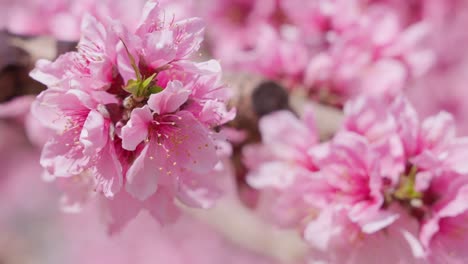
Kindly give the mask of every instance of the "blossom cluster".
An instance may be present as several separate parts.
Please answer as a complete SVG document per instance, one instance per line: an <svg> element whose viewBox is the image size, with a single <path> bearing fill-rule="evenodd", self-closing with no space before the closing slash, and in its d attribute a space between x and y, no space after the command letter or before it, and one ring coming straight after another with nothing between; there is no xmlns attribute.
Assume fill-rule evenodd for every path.
<svg viewBox="0 0 468 264"><path fill-rule="evenodd" d="M429 22L423 19L413 19L417 14L404 15L405 5L393 4L389 1L345 0L304 1L298 0L276 0L254 1L230 0L207 0L200 14L213 23L208 35L212 38L213 53L220 58L226 67L238 71L251 71L284 83L288 89L304 89L313 97L328 103L341 105L350 97L360 94L394 97L405 88L409 81L427 71L433 60L433 51L425 46L424 42L428 36Z"/></svg>
<svg viewBox="0 0 468 264"><path fill-rule="evenodd" d="M339 263L351 257L362 263L363 259L356 256L357 248L368 249L383 234L384 247L398 244L400 253L396 256L391 256L392 250L385 251L394 259L394 263L406 263L425 258L436 263L456 263L467 255L463 247L467 234L464 229L468 212L465 190L468 186L468 173L466 163L468 138L456 137L454 120L450 114L443 112L421 121L409 102L403 97L390 103L367 97L360 97L347 103L344 110L345 117L342 126L330 141L318 143L311 116L307 111L302 121L289 112L281 111L262 118L260 125L262 136L262 144L249 146L245 152L246 163L250 168L249 183L256 188L264 189L269 200L269 215L281 224L302 228L305 239L315 248L327 252L327 257Z"/></svg>
<svg viewBox="0 0 468 264"><path fill-rule="evenodd" d="M11 0L0 1L0 29L5 29L15 34L32 36L37 35L50 35L57 39L64 41L75 41L79 39L81 33L80 28L81 21L86 13L90 13L100 18L110 17L119 20L129 27L134 28L137 26L138 19L141 15L141 11L145 2L146 1L138 0L130 2L121 0L115 1L98 1L80 0L76 1L64 0L58 0L48 1L46 5L43 1L27 0L13 1Z"/></svg>
<svg viewBox="0 0 468 264"><path fill-rule="evenodd" d="M45 168L48 179L56 179L67 192L66 202L70 207L82 202L91 194L96 192L105 197L117 227L137 213L139 208L147 208L159 220L164 222L173 218L176 212L174 198L190 206L209 207L218 194L215 183L211 173L219 161L217 146L218 137L213 129L233 118L235 112L227 111L225 103L229 95L220 81L220 66L216 60L197 62L190 60L197 51L203 39L203 24L200 19L192 18L177 21L165 18L165 14L156 2L148 2L145 7L143 18L136 30L132 32L119 22L110 20L100 21L90 15L83 17L82 34L77 51L65 53L52 62L40 59L30 76L49 87L40 94L32 107L32 114L55 133L44 146L41 157L41 165Z"/></svg>

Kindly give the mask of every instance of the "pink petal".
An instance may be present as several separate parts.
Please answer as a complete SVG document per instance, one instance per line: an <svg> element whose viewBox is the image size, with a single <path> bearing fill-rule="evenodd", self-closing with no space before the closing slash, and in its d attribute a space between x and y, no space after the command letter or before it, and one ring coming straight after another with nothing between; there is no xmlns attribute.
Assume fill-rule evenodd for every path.
<svg viewBox="0 0 468 264"><path fill-rule="evenodd" d="M134 151L138 145L148 137L148 130L150 122L154 119L149 108L145 104L145 106L141 108L137 108L132 111L130 119L126 125L122 129L122 147L127 150Z"/></svg>
<svg viewBox="0 0 468 264"><path fill-rule="evenodd" d="M149 36L145 41L143 45L145 46L147 51L144 58L146 63L150 66L155 69L165 65L172 61L176 58L176 52L177 50L174 46L174 37L172 31L163 29L164 30L152 32Z"/></svg>
<svg viewBox="0 0 468 264"><path fill-rule="evenodd" d="M400 215L389 212L381 212L373 216L369 217L362 222L360 224L363 231L364 232L368 234L374 233L383 229L389 226L395 222L399 217L399 216Z"/></svg>
<svg viewBox="0 0 468 264"><path fill-rule="evenodd" d="M190 90L184 88L182 83L179 81L172 81L167 84L167 87L163 91L156 94L151 95L148 101L149 106L155 113L160 114L171 113L177 110L182 104L186 102L191 92Z"/></svg>
<svg viewBox="0 0 468 264"><path fill-rule="evenodd" d="M302 153L306 153L309 147L315 145L317 138L316 131L309 130L310 126L307 126L290 112L285 110L272 113L262 118L259 123L260 130L262 134L262 143L271 145L273 153L278 156L296 160L303 156Z"/></svg>
<svg viewBox="0 0 468 264"><path fill-rule="evenodd" d="M261 189L270 187L277 188L286 188L294 182L296 173L298 168L292 164L286 162L276 161L271 161L273 162L268 162L262 165L256 170L252 171L247 179L249 185L257 189Z"/></svg>
<svg viewBox="0 0 468 264"><path fill-rule="evenodd" d="M423 247L420 242L414 235L407 231L403 229L402 228L401 232L403 236L408 243L410 247L414 257L419 258L420 258L424 257L426 253Z"/></svg>
<svg viewBox="0 0 468 264"><path fill-rule="evenodd" d="M108 129L109 126L104 118L100 113L95 110L90 111L81 131L80 137L80 141L84 146L84 153L88 155L92 155L98 152L107 144L109 136Z"/></svg>
<svg viewBox="0 0 468 264"><path fill-rule="evenodd" d="M169 137L180 139L180 141L168 140L164 142L169 154L178 166L191 170L197 173L204 173L212 170L218 161L219 161L213 140L210 138L208 129L201 125L197 119L189 112L185 111L180 111L177 115L181 118L176 122L178 129Z"/></svg>
<svg viewBox="0 0 468 264"><path fill-rule="evenodd" d="M154 142L150 141L143 149L128 170L126 177L127 180L126 185L126 190L134 197L142 201L147 199L157 191L159 179L163 176L166 162L166 152Z"/></svg>
<svg viewBox="0 0 468 264"><path fill-rule="evenodd" d="M221 192L217 184L218 180L221 175L215 171L210 171L212 172L201 174L196 174L188 172L182 174L179 178L179 186L177 196L181 202L182 202L186 205L193 207L206 208L204 209L210 208L214 205L215 201L221 196Z"/></svg>
<svg viewBox="0 0 468 264"><path fill-rule="evenodd" d="M434 116L428 118L423 122L422 129L422 136L428 148L432 148L438 145L447 144L451 139L455 138L456 134L456 130L455 121L452 115L446 112L441 112Z"/></svg>
<svg viewBox="0 0 468 264"><path fill-rule="evenodd" d="M108 222L108 231L111 235L119 232L132 220L137 216L141 209L141 205L139 201L130 196L127 192L121 191L116 194L112 199L103 198L101 200L107 210L107 215L106 219Z"/></svg>
<svg viewBox="0 0 468 264"><path fill-rule="evenodd" d="M198 18L190 18L185 20L180 21L174 24L173 29L175 33L175 39L178 44L177 49L177 58L183 58L197 51L200 47L200 45L203 40L204 23L202 19Z"/></svg>
<svg viewBox="0 0 468 264"><path fill-rule="evenodd" d="M76 100L76 97L65 94L63 92L52 90L47 90L42 92L37 96L36 101L32 104L31 109L31 113L46 127L59 132L62 132L67 125L69 119L61 112L64 110L80 110L84 108L78 100Z"/></svg>
<svg viewBox="0 0 468 264"><path fill-rule="evenodd" d="M444 206L445 207L437 212L438 216L443 217L454 217L468 211L468 185L465 185L458 190L455 197L448 204ZM466 180L465 182L461 182L466 184Z"/></svg>
<svg viewBox="0 0 468 264"><path fill-rule="evenodd" d="M37 61L34 69L30 73L30 77L44 84L49 87L63 89L62 84L66 85L66 87L70 86L62 81L70 76L67 75L75 69L75 65L72 62L76 60L79 54L75 52L71 52L60 55L54 62L43 59Z"/></svg>
<svg viewBox="0 0 468 264"><path fill-rule="evenodd" d="M82 19L81 30L82 36L80 40L80 45L86 46L87 48L94 47L96 48L105 46L106 33L106 29L104 25L97 20L96 18L89 14L85 14Z"/></svg>
<svg viewBox="0 0 468 264"><path fill-rule="evenodd" d="M158 25L163 25L164 21L164 11L163 13L160 7L159 2L152 0L151 1L147 1L143 9L143 13L137 30L137 34L143 35L146 33L154 31L155 25L160 26Z"/></svg>
<svg viewBox="0 0 468 264"><path fill-rule="evenodd" d="M333 214L333 210L323 210L316 219L308 223L307 227L304 231L304 237L307 242L311 243L311 245L321 250L326 250L328 247L332 239L336 234L338 228L334 225Z"/></svg>
<svg viewBox="0 0 468 264"><path fill-rule="evenodd" d="M41 156L40 164L52 174L59 177L67 177L79 174L89 167L89 161L90 157L83 154L81 145L76 145L75 142L76 137L75 130L72 130L65 132L61 135L57 135L51 138L44 146Z"/></svg>
<svg viewBox="0 0 468 264"><path fill-rule="evenodd" d="M109 143L105 150L101 151L94 167L93 174L96 179L97 183L97 189L103 192L106 197L111 198L115 196L120 190L123 182L123 174L122 167L118 159L112 142Z"/></svg>
<svg viewBox="0 0 468 264"><path fill-rule="evenodd" d="M147 209L153 218L157 221L162 224L174 222L180 215L178 207L174 203L174 196L171 191L164 188L159 188L158 191L146 200L143 205L145 209Z"/></svg>
<svg viewBox="0 0 468 264"><path fill-rule="evenodd" d="M416 176L415 186L415 190L421 192L427 191L430 187L432 180L435 176L432 172L428 171L424 171L422 172L418 172Z"/></svg>

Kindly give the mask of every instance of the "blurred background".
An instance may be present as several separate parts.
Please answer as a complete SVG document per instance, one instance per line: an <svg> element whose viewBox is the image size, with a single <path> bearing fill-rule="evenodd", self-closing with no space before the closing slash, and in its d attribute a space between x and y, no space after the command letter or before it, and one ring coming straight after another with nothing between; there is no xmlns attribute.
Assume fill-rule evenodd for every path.
<svg viewBox="0 0 468 264"><path fill-rule="evenodd" d="M226 84L232 89L233 97L231 105L238 108L238 116L228 127L230 143L234 146L232 156L225 160L228 169L219 174L226 195L214 209L204 212L188 209L176 224L163 227L151 220L149 215L143 212L120 233L109 236L104 225L105 213L101 211L97 200L90 201L81 208L65 207L59 188L45 177L39 164L40 151L49 133L30 114L31 102L45 87L28 76L38 59L54 59L61 54L75 49L80 37L80 23L84 14L89 13L100 19L117 19L133 30L142 16L144 0L0 0L0 264L32 263L188 263L192 264L247 263L307 263L307 249L296 230L280 230L264 219L269 195L250 188L245 180L247 170L241 156L242 148L247 144L259 142L258 119L274 110L288 109L301 113L305 103L313 103L321 139L329 139L340 123L344 102L358 95L380 96L392 100L401 93L407 95L422 118L444 110L455 115L459 135L468 135L468 73L468 30L468 0L163 0L159 1L169 15L181 19L196 16L206 20L205 41L197 59L215 58L222 63Z"/></svg>

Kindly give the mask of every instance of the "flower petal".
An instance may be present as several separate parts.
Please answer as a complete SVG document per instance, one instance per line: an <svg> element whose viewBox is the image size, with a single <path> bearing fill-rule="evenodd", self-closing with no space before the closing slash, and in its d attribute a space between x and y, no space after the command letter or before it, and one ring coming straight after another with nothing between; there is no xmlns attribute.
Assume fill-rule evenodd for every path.
<svg viewBox="0 0 468 264"><path fill-rule="evenodd" d="M122 147L127 150L134 151L138 145L148 137L148 130L149 124L153 118L150 110L147 105L141 108L137 108L132 111L130 119L126 125L122 129Z"/></svg>
<svg viewBox="0 0 468 264"><path fill-rule="evenodd" d="M161 148L156 146L156 142L151 142L145 145L145 146L128 170L126 177L127 180L126 185L126 190L134 197L142 201L147 199L157 191L159 178L161 178L166 162L166 154Z"/></svg>
<svg viewBox="0 0 468 264"><path fill-rule="evenodd" d="M191 92L190 90L184 88L182 83L179 81L172 81L167 84L167 86L162 92L155 94L151 95L148 101L149 107L157 114L171 113L177 110L182 104L186 102Z"/></svg>
<svg viewBox="0 0 468 264"><path fill-rule="evenodd" d="M197 173L202 173L207 172L214 168L219 159L216 151L214 142L210 137L208 129L203 126L190 112L185 111L181 111L177 114L180 119L176 121L177 130L170 136L172 139L164 141L165 146L175 163L176 161L178 166L191 170Z"/></svg>

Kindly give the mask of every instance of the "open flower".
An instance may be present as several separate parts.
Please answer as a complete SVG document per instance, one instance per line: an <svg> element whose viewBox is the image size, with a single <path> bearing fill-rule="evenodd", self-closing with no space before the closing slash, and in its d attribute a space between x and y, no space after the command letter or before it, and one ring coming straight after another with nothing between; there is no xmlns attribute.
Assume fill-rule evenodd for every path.
<svg viewBox="0 0 468 264"><path fill-rule="evenodd" d="M288 125L286 130L278 129L279 113L264 117L261 122L262 144L248 149L246 161L250 168L249 184L267 194L273 191L273 206L280 208L283 215L294 215L286 223L302 230L306 239L317 254L332 263L341 263L346 259L352 258L351 263L372 263L373 253L366 254L362 249L378 245L389 245L389 252L401 250L405 254L388 257L404 263L431 262L462 262L466 254L460 246L468 235L464 223L468 211L466 205L467 174L464 162L468 156L465 145L466 138L457 137L452 117L444 112L421 121L409 102L403 96L391 102L373 97L359 97L345 104L345 116L343 124L331 140L320 144L309 142L314 137L307 133L297 133L310 125L307 121L281 122ZM265 127L266 122L277 125Z"/></svg>
<svg viewBox="0 0 468 264"><path fill-rule="evenodd" d="M77 51L64 54L54 62L40 61L31 76L47 85L48 89L39 96L32 111L44 124L58 132L44 147L41 163L51 176L68 178L63 186L70 190L82 190L87 193L90 188L104 195L114 219L113 230L117 230L136 215L140 209L148 209L156 219L164 222L172 220L178 211L173 203L175 197L190 206L209 207L220 193L209 176L219 161L214 129L235 117L234 110L228 111L225 104L229 96L220 80L221 69L217 61L193 62L189 58L197 52L203 39L203 22L196 17L183 20L165 20L165 13L156 2L150 1L145 7L142 21L134 32L117 21L99 21L91 16L86 16L82 24L82 35ZM69 188L74 180L84 188Z"/></svg>
<svg viewBox="0 0 468 264"><path fill-rule="evenodd" d="M385 201L383 190L385 186L384 168L379 161L381 158L378 152L374 152L365 138L353 133L341 132L336 135L332 141L326 145L311 150L311 154L314 160L319 164L319 168L314 179L316 185L315 194L309 195L316 201L321 201L313 196L320 197L322 201L318 208L325 208L329 206L336 206L343 209L348 215L350 221L360 226L362 232L369 233L373 233L386 227L395 221L397 217L395 214L381 210Z"/></svg>
<svg viewBox="0 0 468 264"><path fill-rule="evenodd" d="M260 130L262 134L262 143L247 146L244 150L244 162L250 170L246 180L253 188L265 190L262 195L265 205L264 211L269 218L280 225L288 226L295 225L308 213L305 208L309 207L301 196L308 189L307 181L312 172L316 170L316 166L307 151L318 142L318 137L315 128L315 123L312 111L308 109L300 121L294 114L285 110L272 113L260 119Z"/></svg>
<svg viewBox="0 0 468 264"><path fill-rule="evenodd" d="M103 105L115 102L115 99L100 92L95 93L103 96L99 100L97 95L94 99L92 94L88 94L80 90L71 90L66 92L49 90L40 95L33 107L33 111L43 124L47 125L58 134L52 136L44 146L41 158L41 164L49 174L58 177L69 177L83 173L88 170L94 170L97 183L96 188L101 189L106 196L112 197L120 188L122 184L122 169L117 160L113 145L110 137L111 122L108 112Z"/></svg>

